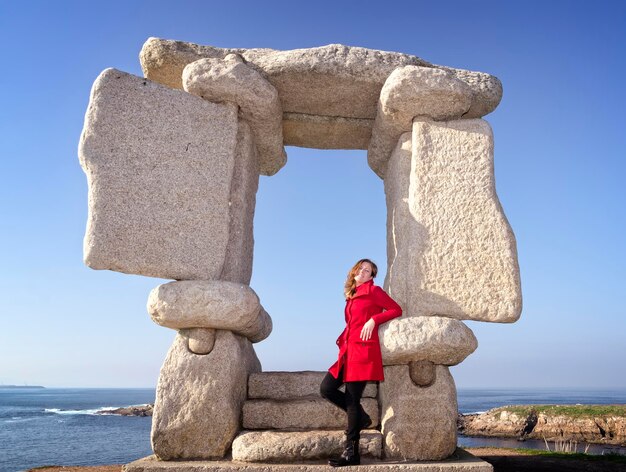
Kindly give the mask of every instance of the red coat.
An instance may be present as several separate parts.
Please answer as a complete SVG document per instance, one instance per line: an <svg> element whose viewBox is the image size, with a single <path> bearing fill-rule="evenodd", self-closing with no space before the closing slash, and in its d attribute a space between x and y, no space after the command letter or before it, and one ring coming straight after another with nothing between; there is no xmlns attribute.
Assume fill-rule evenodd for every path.
<svg viewBox="0 0 626 472"><path fill-rule="evenodd" d="M337 379L342 366L344 367L344 382L357 381L384 381L384 376L378 331L379 325L402 315L402 309L383 289L373 284L373 279L360 285L357 289L354 297L346 301L345 313L346 327L337 340L337 344L340 350L337 362L330 367L329 372ZM369 341L364 341L359 338L363 326L369 319L373 319L376 324Z"/></svg>

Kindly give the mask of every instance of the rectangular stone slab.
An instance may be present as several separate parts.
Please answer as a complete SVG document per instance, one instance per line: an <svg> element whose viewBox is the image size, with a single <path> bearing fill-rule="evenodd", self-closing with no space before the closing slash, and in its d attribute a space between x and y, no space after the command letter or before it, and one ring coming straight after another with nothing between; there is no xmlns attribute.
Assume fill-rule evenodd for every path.
<svg viewBox="0 0 626 472"><path fill-rule="evenodd" d="M438 315L452 318L494 322L514 322L519 318L522 306L521 289L515 237L496 194L493 165L494 147L492 129L486 121L479 119L439 122L414 120L412 134L406 133L401 136L388 164L384 180L387 205L387 239L388 269L385 284L389 294L403 307L406 316L429 316Z"/></svg>
<svg viewBox="0 0 626 472"><path fill-rule="evenodd" d="M340 455L344 447L345 435L343 430L325 431L315 430L311 431L243 431L234 439L232 447L232 457L234 461L255 462L267 462L288 463L296 461L323 459ZM363 430L360 434L359 448L361 456L380 458L382 453L382 434L376 430Z"/></svg>
<svg viewBox="0 0 626 472"><path fill-rule="evenodd" d="M92 268L171 279L216 279L222 271L229 241L230 201L238 126L236 106L212 103L202 99L114 69L107 69L95 80L79 146L79 158L89 183L89 213L84 245L84 262Z"/></svg>
<svg viewBox="0 0 626 472"><path fill-rule="evenodd" d="M248 381L248 398L253 399L275 399L279 400L292 399L300 397L320 397L320 385L327 372L307 371L301 372L261 372L251 374ZM368 383L363 394L363 398L376 398L379 389L375 383Z"/></svg>
<svg viewBox="0 0 626 472"><path fill-rule="evenodd" d="M289 400L285 401L277 400L247 400L243 407L243 429L298 429L302 430L311 429L344 429L347 425L346 413L326 400L313 398L309 399ZM361 403L366 412L372 419L372 428L377 427L379 420L378 402L374 399L364 398Z"/></svg>

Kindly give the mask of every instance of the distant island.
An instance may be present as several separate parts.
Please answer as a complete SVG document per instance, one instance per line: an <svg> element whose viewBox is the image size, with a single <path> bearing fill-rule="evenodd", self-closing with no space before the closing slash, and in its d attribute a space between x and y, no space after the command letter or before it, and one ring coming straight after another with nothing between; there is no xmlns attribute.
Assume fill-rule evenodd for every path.
<svg viewBox="0 0 626 472"><path fill-rule="evenodd" d="M44 386L28 385L1 385L0 383L0 389L41 389L45 388Z"/></svg>

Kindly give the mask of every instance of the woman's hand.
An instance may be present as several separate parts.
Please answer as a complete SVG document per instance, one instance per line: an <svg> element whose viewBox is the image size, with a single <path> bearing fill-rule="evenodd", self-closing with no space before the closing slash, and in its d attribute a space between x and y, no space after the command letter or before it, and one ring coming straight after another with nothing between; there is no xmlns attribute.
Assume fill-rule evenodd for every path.
<svg viewBox="0 0 626 472"><path fill-rule="evenodd" d="M373 319L369 319L364 325L361 332L360 337L363 341L367 341L371 339L373 331L375 327L375 323Z"/></svg>

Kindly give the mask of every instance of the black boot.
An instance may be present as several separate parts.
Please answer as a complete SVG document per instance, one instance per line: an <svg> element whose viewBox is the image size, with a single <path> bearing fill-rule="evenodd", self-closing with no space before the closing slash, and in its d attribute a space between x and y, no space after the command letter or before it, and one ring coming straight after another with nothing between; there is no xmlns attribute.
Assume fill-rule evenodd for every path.
<svg viewBox="0 0 626 472"><path fill-rule="evenodd" d="M333 467L339 467L355 465L360 465L359 442L358 440L347 440L345 444L345 448L340 457L335 459L330 459L328 464Z"/></svg>

